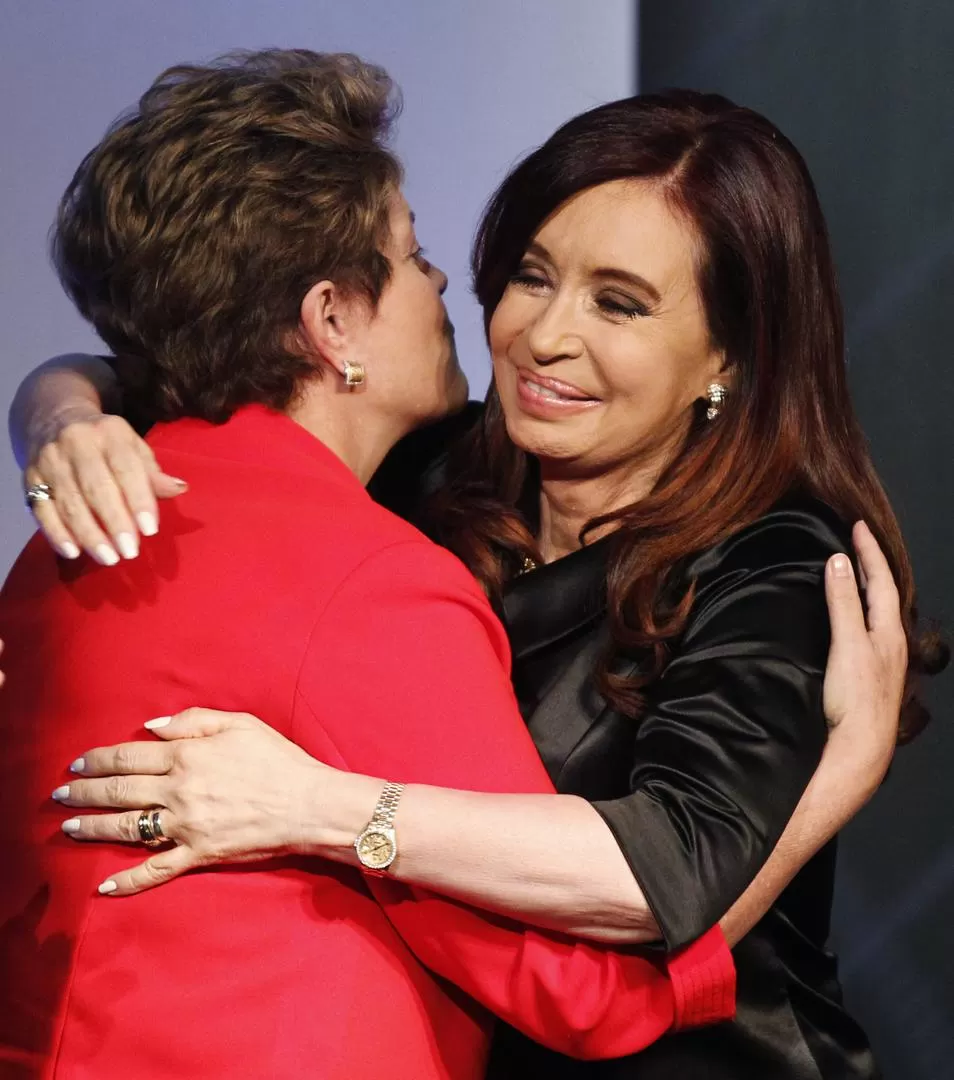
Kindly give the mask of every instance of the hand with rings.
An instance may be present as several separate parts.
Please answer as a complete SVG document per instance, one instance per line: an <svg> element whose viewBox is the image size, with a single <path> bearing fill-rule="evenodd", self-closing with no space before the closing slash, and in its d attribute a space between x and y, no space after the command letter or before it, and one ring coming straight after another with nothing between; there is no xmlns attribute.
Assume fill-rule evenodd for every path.
<svg viewBox="0 0 954 1080"><path fill-rule="evenodd" d="M62 823L63 832L79 841L122 841L158 849L143 862L114 876L99 887L103 895L128 896L166 882L190 870L222 862L246 862L306 851L303 823L309 800L328 792L327 782L339 772L312 759L305 751L253 716L192 708L175 716L149 722L146 726L163 741L139 741L90 750L70 765L74 778L53 792L53 798L66 807L119 811L72 817Z"/></svg>
<svg viewBox="0 0 954 1080"><path fill-rule="evenodd" d="M161 846L168 841L161 826L161 809L151 810L145 809L140 812L137 824L141 840L146 847L156 847Z"/></svg>
<svg viewBox="0 0 954 1080"><path fill-rule="evenodd" d="M141 536L155 535L159 522L158 499L175 497L187 491L187 483L164 472L147 444L122 417L103 414L89 408L69 413L34 437L23 478L25 500L45 538L63 558L76 559L83 549L101 564L110 566L138 555Z"/></svg>

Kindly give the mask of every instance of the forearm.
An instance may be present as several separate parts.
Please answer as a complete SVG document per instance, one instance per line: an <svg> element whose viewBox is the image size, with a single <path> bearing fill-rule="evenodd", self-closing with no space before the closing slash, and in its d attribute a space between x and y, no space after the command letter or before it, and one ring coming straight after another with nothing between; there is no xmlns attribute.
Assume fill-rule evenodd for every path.
<svg viewBox="0 0 954 1080"><path fill-rule="evenodd" d="M395 822L400 852L390 872L394 878L536 926L604 942L642 943L658 939L660 934L644 897L610 830L589 803L575 796L486 794L411 784L404 792ZM315 792L315 806L305 811L305 851L342 861L354 862L353 839L369 820L384 781L334 772L330 786Z"/></svg>
<svg viewBox="0 0 954 1080"><path fill-rule="evenodd" d="M15 456L22 468L27 464L34 449L53 438L64 425L76 419L86 419L118 404L118 385L112 368L102 359L82 354L65 354L46 362L28 375L16 392L9 413L9 431Z"/></svg>
<svg viewBox="0 0 954 1080"><path fill-rule="evenodd" d="M815 772L774 850L750 886L719 922L728 943L733 946L753 928L805 863L834 838L876 791L887 767L887 761L875 745L869 755L865 744L843 742L837 729L830 738L819 767Z"/></svg>

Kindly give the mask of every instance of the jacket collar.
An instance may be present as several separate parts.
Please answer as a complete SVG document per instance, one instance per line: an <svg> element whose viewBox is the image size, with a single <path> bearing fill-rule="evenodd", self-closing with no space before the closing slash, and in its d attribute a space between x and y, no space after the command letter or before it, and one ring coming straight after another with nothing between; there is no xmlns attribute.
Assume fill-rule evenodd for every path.
<svg viewBox="0 0 954 1080"><path fill-rule="evenodd" d="M153 427L147 441L160 455L164 449L288 472L303 472L342 484L363 493L364 489L359 480L340 458L315 436L285 414L258 404L241 407L224 424L215 424L191 417Z"/></svg>
<svg viewBox="0 0 954 1080"><path fill-rule="evenodd" d="M606 596L605 576L611 549L612 536L606 536L556 561L514 578L503 590L503 619L511 644L514 663L550 645L559 639L599 619L605 610Z"/></svg>

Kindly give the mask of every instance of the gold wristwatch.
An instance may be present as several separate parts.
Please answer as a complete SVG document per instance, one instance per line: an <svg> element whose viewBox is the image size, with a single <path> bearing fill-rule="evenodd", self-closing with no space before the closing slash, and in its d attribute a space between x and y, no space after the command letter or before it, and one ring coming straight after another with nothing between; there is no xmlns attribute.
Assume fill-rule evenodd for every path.
<svg viewBox="0 0 954 1080"><path fill-rule="evenodd" d="M404 790L404 784L386 783L370 820L364 829L354 841L354 847L360 862L365 871L376 876L383 876L397 856L396 836L393 824L399 800Z"/></svg>

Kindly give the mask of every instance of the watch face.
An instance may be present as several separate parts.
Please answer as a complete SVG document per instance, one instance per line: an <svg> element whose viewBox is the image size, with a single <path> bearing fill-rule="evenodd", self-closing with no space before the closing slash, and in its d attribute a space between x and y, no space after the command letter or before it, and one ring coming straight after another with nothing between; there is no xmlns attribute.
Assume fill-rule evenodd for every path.
<svg viewBox="0 0 954 1080"><path fill-rule="evenodd" d="M356 848L360 861L366 866L372 869L384 869L394 860L396 852L395 844L391 837L382 831L368 830L358 840Z"/></svg>

